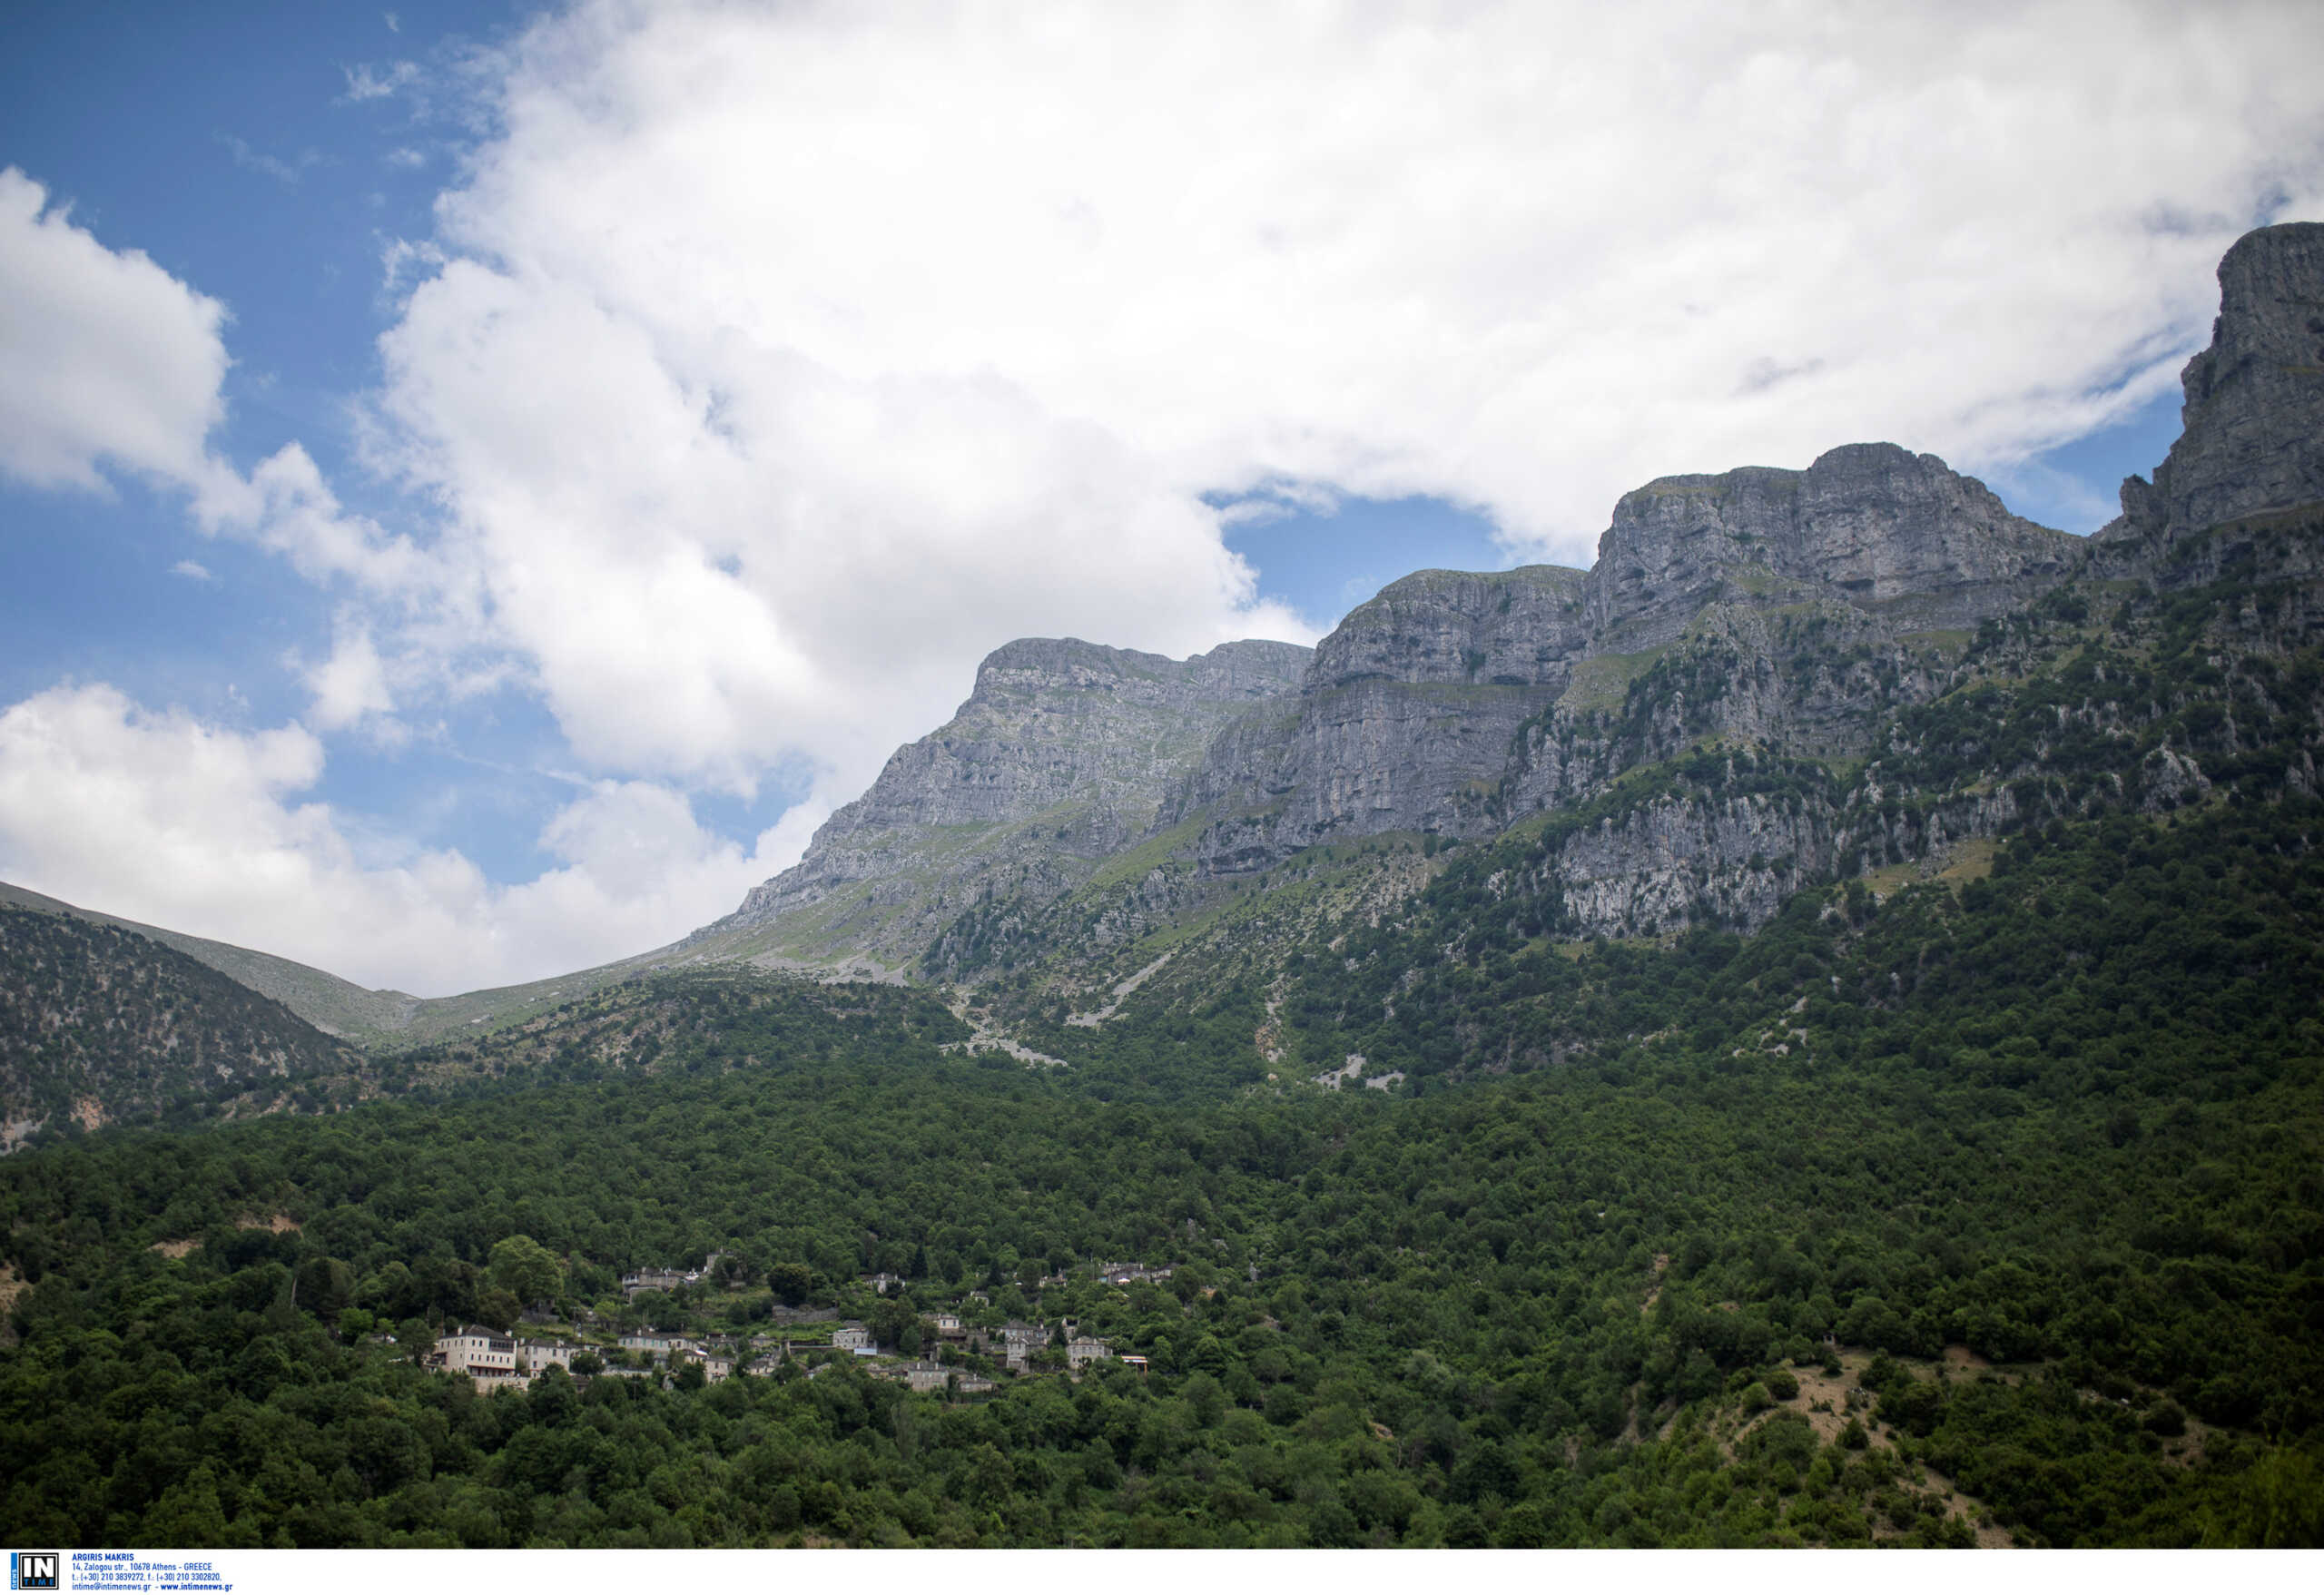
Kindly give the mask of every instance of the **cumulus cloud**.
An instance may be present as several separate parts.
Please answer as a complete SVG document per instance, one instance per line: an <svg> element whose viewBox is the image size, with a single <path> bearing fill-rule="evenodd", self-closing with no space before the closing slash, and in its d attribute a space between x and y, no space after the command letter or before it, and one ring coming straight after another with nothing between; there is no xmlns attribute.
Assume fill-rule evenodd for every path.
<svg viewBox="0 0 2324 1595"><path fill-rule="evenodd" d="M313 699L310 715L317 726L327 731L342 730L392 713L396 707L384 666L368 626L344 616L335 634L331 654L320 664L303 669L302 674Z"/></svg>
<svg viewBox="0 0 2324 1595"><path fill-rule="evenodd" d="M741 785L784 747L814 752L843 793L950 705L977 654L1014 634L1067 632L1178 653L1236 634L1299 635L1218 543L1223 497L1440 495L1487 510L1516 552L1586 565L1613 498L1654 474L1807 459L1838 441L1885 437L1992 470L2135 409L2202 338L2216 255L2247 225L2314 202L2324 107L2306 65L2324 44L2324 16L2303 9L2057 4L1930 15L1848 6L1050 9L637 6L606 1L537 25L506 56L489 142L438 207L440 255L386 339L378 461L448 506L501 642L527 661L577 751L603 766Z"/></svg>
<svg viewBox="0 0 2324 1595"><path fill-rule="evenodd" d="M182 482L196 478L204 469L203 438L224 412L220 389L229 363L222 334L226 311L219 302L188 288L138 251L111 251L50 202L45 190L14 166L0 171L0 471L37 487L102 488L101 462Z"/></svg>
<svg viewBox="0 0 2324 1595"><path fill-rule="evenodd" d="M105 469L128 470L187 494L197 522L205 532L238 536L280 552L314 580L340 577L373 595L432 603L458 585L409 540L346 514L302 446L290 442L246 475L210 449L209 436L225 415L222 384L231 363L223 339L226 308L169 274L140 251L110 249L50 203L44 187L12 166L0 172L0 471L33 487L103 490ZM178 574L209 576L190 559L178 564Z"/></svg>
<svg viewBox="0 0 2324 1595"><path fill-rule="evenodd" d="M300 724L249 733L209 725L180 711L150 711L104 685L64 685L0 713L0 878L111 912L309 961L362 982L432 995L544 977L659 946L724 912L772 868L763 848L751 853L701 829L684 795L649 783L597 782L547 822L539 842L558 866L523 884L494 885L458 852L414 850L386 859L352 839L357 829L323 802L300 801L324 772L323 743Z"/></svg>
<svg viewBox="0 0 2324 1595"><path fill-rule="evenodd" d="M481 320L566 299L593 306L693 410L689 444L734 443L771 470L791 470L791 407L853 402L879 457L935 510L1007 476L1015 450L986 468L941 432L921 448L894 391L1007 394L1011 430L1121 440L1142 494L1293 479L1387 497L1429 491L1486 506L1522 544L1582 561L1614 496L1652 473L1806 457L1841 439L1892 435L1984 464L2074 435L2152 392L2207 317L2210 266L2228 241L2274 208L2315 199L2324 104L2311 74L2324 21L2312 8L2065 4L1930 11L1852 5L1430 8L1189 6L1068 11L589 5L534 32L517 53L500 106L507 132L443 207L448 239L495 266L496 291L449 282L425 312ZM633 456L683 469L657 435Z"/></svg>

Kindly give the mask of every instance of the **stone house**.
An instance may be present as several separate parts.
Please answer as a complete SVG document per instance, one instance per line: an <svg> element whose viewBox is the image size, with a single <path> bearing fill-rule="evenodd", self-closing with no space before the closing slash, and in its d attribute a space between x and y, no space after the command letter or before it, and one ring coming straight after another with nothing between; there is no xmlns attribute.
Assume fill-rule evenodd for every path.
<svg viewBox="0 0 2324 1595"><path fill-rule="evenodd" d="M697 1282L701 1276L697 1274L687 1274L667 1269L652 1268L623 1275L621 1284L625 1297L631 1299L646 1291L672 1292L685 1285Z"/></svg>
<svg viewBox="0 0 2324 1595"><path fill-rule="evenodd" d="M572 1360L581 1348L562 1342L527 1341L517 1342L516 1350L518 1362L525 1371L531 1373L539 1373L551 1365L562 1367L570 1373Z"/></svg>
<svg viewBox="0 0 2324 1595"><path fill-rule="evenodd" d="M517 1368L517 1343L511 1338L483 1327L471 1325L438 1338L433 1350L425 1355L422 1366L470 1377L480 1394L505 1388L523 1390L529 1385L529 1376Z"/></svg>
<svg viewBox="0 0 2324 1595"><path fill-rule="evenodd" d="M1006 1366L1013 1371L1021 1369L1032 1354L1045 1346L1049 1338L1048 1331L1041 1325L1013 1321L1003 1325L1000 1333Z"/></svg>
<svg viewBox="0 0 2324 1595"><path fill-rule="evenodd" d="M856 1351L871 1347L872 1344L872 1332L860 1322L849 1322L833 1330L832 1336L832 1344L834 1349Z"/></svg>
<svg viewBox="0 0 2324 1595"><path fill-rule="evenodd" d="M511 1338L482 1326L469 1325L438 1338L428 1364L447 1372L488 1375L515 1376L517 1344Z"/></svg>
<svg viewBox="0 0 2324 1595"><path fill-rule="evenodd" d="M1168 1280L1175 1271L1170 1265L1150 1268L1140 1262L1103 1264L1099 1271L1099 1278L1105 1284L1118 1286L1134 1283L1160 1283Z"/></svg>
<svg viewBox="0 0 2324 1595"><path fill-rule="evenodd" d="M1067 1361L1069 1368L1078 1370L1090 1362L1111 1359L1113 1355L1109 1344L1103 1340L1081 1334L1070 1340L1066 1349Z"/></svg>

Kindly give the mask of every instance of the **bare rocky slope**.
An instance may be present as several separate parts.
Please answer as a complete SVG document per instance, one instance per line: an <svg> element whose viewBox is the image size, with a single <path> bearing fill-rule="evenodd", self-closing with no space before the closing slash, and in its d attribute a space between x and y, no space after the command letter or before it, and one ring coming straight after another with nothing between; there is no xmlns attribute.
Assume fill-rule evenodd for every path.
<svg viewBox="0 0 2324 1595"><path fill-rule="evenodd" d="M1222 728L1294 694L1305 675L1308 649L1265 640L1233 643L1183 661L1069 640L1029 639L1009 644L983 661L971 695L948 724L897 752L870 790L820 827L800 863L752 891L733 917L706 929L703 937L752 936L756 957L915 970L931 941L970 904L996 898L1044 902L1088 880L1099 864L1147 835L1166 798Z"/></svg>

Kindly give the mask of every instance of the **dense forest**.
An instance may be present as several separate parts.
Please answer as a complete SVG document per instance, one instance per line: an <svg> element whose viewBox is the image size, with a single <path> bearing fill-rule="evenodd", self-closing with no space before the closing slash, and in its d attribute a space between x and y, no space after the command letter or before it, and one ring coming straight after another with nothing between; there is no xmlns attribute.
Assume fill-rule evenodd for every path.
<svg viewBox="0 0 2324 1595"><path fill-rule="evenodd" d="M1470 950L1382 1001L1362 952L1303 966L1290 1022L1411 1071L1393 1093L1269 1082L1248 1043L1259 995L1225 991L1211 1012L1088 1029L1074 1068L946 1050L962 1030L926 993L741 977L667 979L578 1005L506 1040L405 1059L393 1093L346 1112L79 1136L0 1164L16 1347L0 1360L8 1521L60 1542L528 1545L748 1543L1506 1545L2311 1543L2324 1535L2324 1117L2317 999L2323 807L2299 800L2028 825L1996 850L1988 877L1804 893L1768 930L1637 944L1502 940L1457 871L1430 889L1481 926ZM492 1396L415 1365L413 1347L495 1306L494 1250L517 1236L559 1259L560 1313L747 1336L809 1301L904 1320L943 1306L1075 1322L1149 1364L1023 1373L980 1399L910 1392L845 1359L723 1381L546 1377ZM675 1297L624 1302L618 1271L721 1256L721 1268ZM1105 1286L1092 1265L1124 1257L1177 1265L1167 1282ZM856 1284L870 1270L908 1280L901 1305Z"/></svg>

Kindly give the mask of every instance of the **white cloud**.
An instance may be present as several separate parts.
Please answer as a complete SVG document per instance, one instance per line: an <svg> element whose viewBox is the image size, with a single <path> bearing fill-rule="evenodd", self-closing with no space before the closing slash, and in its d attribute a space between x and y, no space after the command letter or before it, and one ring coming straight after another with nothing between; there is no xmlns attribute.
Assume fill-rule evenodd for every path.
<svg viewBox="0 0 2324 1595"><path fill-rule="evenodd" d="M49 202L45 190L15 167L0 170L0 471L36 487L101 489L100 462L182 482L202 470L202 440L224 411L219 389L229 363L221 333L226 312L218 301L188 289L140 251L110 251Z"/></svg>
<svg viewBox="0 0 2324 1595"><path fill-rule="evenodd" d="M646 783L599 782L547 823L540 842L559 865L520 885L493 885L458 852L412 850L400 859L377 860L350 840L355 828L325 803L299 801L323 773L321 743L300 725L245 733L202 724L180 711L149 712L108 685L59 686L0 712L0 877L89 907L305 960L368 984L436 995L552 975L660 945L728 911L746 889L778 866L770 832L752 854L702 830L681 794Z"/></svg>
<svg viewBox="0 0 2324 1595"><path fill-rule="evenodd" d="M230 362L222 337L226 308L171 276L138 250L112 251L48 202L46 190L14 167L0 170L0 471L34 487L104 490L104 469L125 469L187 493L201 529L244 537L283 555L313 580L343 578L370 592L410 603L439 601L459 585L412 542L345 513L302 446L289 442L246 476L208 448L208 437L226 414L222 388ZM202 569L188 559L178 574Z"/></svg>
<svg viewBox="0 0 2324 1595"><path fill-rule="evenodd" d="M190 481L195 521L208 534L238 536L283 556L303 575L319 584L342 577L372 595L416 603L442 597L458 584L438 557L402 535L389 535L366 518L348 515L301 445L293 441L263 460L246 477L221 460L209 459Z"/></svg>
<svg viewBox="0 0 2324 1595"><path fill-rule="evenodd" d="M209 584L215 583L218 579L212 572L198 562L189 559L181 559L172 566L170 573L199 583Z"/></svg>
<svg viewBox="0 0 2324 1595"><path fill-rule="evenodd" d="M2318 193L2324 12L2293 7L2076 4L1926 11L1837 5L1435 8L1188 6L1068 11L590 5L535 30L517 53L501 106L507 132L442 208L448 240L497 267L492 291L450 281L414 311L472 325L586 303L674 408L628 454L650 482L727 443L800 514L839 520L798 458L835 409L866 448L832 468L879 474L885 501L966 522L1026 456L920 434L910 399L1004 395L1012 436L1106 439L1119 460L1072 445L1027 462L1072 507L1098 482L1151 500L1283 478L1381 496L1439 492L1488 507L1520 541L1582 562L1617 494L1660 472L1806 458L1839 440L1889 435L1982 465L2077 434L2123 408L2202 336L2211 263L2278 192Z"/></svg>
<svg viewBox="0 0 2324 1595"><path fill-rule="evenodd" d="M414 83L420 74L417 63L405 60L393 62L384 70L365 63L342 69L347 86L340 103L359 103L389 97Z"/></svg>
<svg viewBox="0 0 2324 1595"><path fill-rule="evenodd" d="M325 731L343 730L378 717L391 715L396 706L382 662L368 626L344 615L335 630L332 651L326 661L300 671L314 699L310 713L314 724Z"/></svg>
<svg viewBox="0 0 2324 1595"><path fill-rule="evenodd" d="M538 24L506 57L490 142L438 207L441 266L414 288L384 346L379 460L445 504L497 641L527 661L578 753L599 766L743 786L784 749L816 754L845 797L889 749L949 709L976 655L1010 635L1066 632L1177 653L1236 634L1297 635L1296 622L1260 607L1201 496L1265 488L1282 500L1434 493L1484 508L1522 552L1586 564L1614 497L1658 473L1806 460L1840 441L1883 437L1994 469L2135 409L2203 336L2217 254L2262 212L2295 212L2322 192L2324 13L2064 3L1931 15L1846 6L963 9L605 5Z"/></svg>

